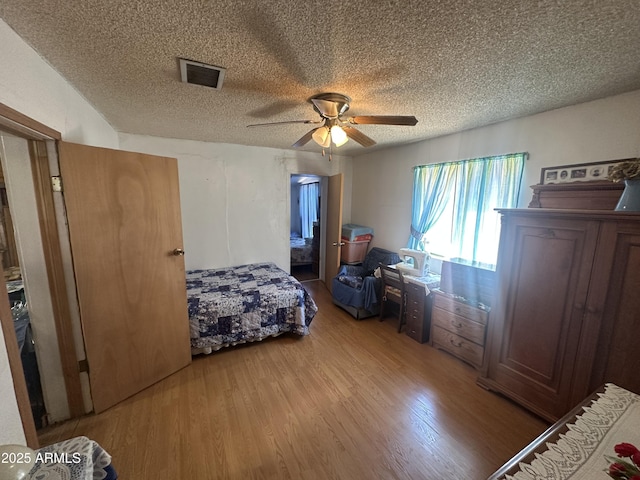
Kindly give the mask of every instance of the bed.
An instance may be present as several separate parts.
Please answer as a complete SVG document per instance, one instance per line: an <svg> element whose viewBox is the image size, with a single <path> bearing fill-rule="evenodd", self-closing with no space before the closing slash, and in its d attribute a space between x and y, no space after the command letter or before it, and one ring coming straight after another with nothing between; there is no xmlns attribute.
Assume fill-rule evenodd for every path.
<svg viewBox="0 0 640 480"><path fill-rule="evenodd" d="M192 354L209 353L229 346L255 341L289 332L301 336L308 335L311 322L317 311L317 305L298 281L271 262L216 269L188 271L186 278Z"/></svg>
<svg viewBox="0 0 640 480"><path fill-rule="evenodd" d="M292 235L290 238L291 266L296 266L309 265L313 263L313 253L312 238L305 239L297 236Z"/></svg>
<svg viewBox="0 0 640 480"><path fill-rule="evenodd" d="M606 471L611 463L606 457L615 457L614 446L621 443L631 443L640 449L640 395L629 391L609 382L557 422L492 475L488 480L601 480L609 478Z"/></svg>

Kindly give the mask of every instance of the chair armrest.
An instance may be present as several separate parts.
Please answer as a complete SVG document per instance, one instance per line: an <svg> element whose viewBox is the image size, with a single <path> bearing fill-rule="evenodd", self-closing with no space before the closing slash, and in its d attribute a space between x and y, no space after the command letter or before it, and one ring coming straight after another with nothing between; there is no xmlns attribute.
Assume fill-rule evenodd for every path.
<svg viewBox="0 0 640 480"><path fill-rule="evenodd" d="M371 288L372 288L377 292L380 288L382 284L382 283L381 279L377 278L372 275L363 278L363 285L371 285L370 289Z"/></svg>

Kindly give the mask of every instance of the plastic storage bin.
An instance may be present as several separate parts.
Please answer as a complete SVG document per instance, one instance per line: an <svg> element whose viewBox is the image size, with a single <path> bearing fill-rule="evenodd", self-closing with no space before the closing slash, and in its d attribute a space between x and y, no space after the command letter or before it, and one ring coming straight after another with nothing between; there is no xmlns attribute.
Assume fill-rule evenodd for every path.
<svg viewBox="0 0 640 480"><path fill-rule="evenodd" d="M341 261L346 264L351 264L362 263L366 254L370 240L365 240L363 241L344 241L345 245L342 246L341 251Z"/></svg>
<svg viewBox="0 0 640 480"><path fill-rule="evenodd" d="M374 232L373 233L373 228L354 224L344 224L342 227L341 235L344 240L351 242L360 240L357 237L368 235L370 240ZM366 240L363 237L362 240Z"/></svg>

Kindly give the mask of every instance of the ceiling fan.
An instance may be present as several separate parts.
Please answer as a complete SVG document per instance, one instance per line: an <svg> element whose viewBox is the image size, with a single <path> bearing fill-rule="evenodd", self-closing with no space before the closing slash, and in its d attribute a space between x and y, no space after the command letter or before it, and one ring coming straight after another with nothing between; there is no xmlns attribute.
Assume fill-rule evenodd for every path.
<svg viewBox="0 0 640 480"><path fill-rule="evenodd" d="M321 125L308 132L291 146L298 148L303 146L313 139L319 145L324 148L330 148L333 143L337 148L346 143L348 139L352 139L364 147L369 147L376 144L373 139L356 129L351 125L362 125L366 124L412 126L416 125L418 121L414 116L394 116L380 115L358 116L343 116L350 107L351 98L346 95L338 93L322 93L311 97L308 101L313 104L313 108L320 116L320 120L298 120L257 124L247 125L252 127L300 123Z"/></svg>

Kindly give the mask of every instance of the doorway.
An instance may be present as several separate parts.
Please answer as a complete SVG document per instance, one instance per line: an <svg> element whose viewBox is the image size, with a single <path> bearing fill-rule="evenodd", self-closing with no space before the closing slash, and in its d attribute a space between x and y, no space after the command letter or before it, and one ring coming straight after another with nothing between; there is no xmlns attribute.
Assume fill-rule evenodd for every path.
<svg viewBox="0 0 640 480"><path fill-rule="evenodd" d="M321 257L322 207L323 198L321 185L322 177L316 175L292 174L290 185L291 191L290 200L291 204L290 225L290 274L303 283L305 281L318 280L320 273Z"/></svg>
<svg viewBox="0 0 640 480"><path fill-rule="evenodd" d="M16 241L13 218L5 181L4 172L0 163L0 254L2 258L3 274L7 290L10 308L27 389L31 411L36 429L40 429L47 425L47 415L44 400L36 351L27 298L19 256L19 246ZM8 134L0 131L3 136ZM2 148L0 155L5 152Z"/></svg>

